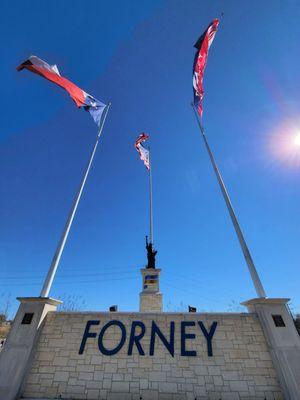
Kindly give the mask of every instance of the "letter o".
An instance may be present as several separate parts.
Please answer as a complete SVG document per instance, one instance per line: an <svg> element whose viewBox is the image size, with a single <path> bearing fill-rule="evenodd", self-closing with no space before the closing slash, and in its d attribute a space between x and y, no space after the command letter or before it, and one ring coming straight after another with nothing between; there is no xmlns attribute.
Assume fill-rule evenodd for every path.
<svg viewBox="0 0 300 400"><path fill-rule="evenodd" d="M98 347L100 352L105 355L109 356L118 353L123 346L125 342L126 338L126 330L124 325L122 322L115 320L111 320L113 321L108 322L102 329L99 334L98 341ZM121 339L118 345L113 349L108 349L104 347L103 342L103 338L106 331L111 325L115 325L119 327L121 331Z"/></svg>

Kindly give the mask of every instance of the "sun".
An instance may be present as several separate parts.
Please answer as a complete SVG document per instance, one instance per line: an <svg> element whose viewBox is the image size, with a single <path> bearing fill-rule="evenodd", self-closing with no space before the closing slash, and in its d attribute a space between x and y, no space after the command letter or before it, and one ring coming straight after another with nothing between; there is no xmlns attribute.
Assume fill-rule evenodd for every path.
<svg viewBox="0 0 300 400"><path fill-rule="evenodd" d="M271 152L273 153L273 157L282 163L292 168L300 168L300 128L299 130L300 123L299 118L297 121L285 120L278 124L277 124L276 128L272 130L270 136L269 135L270 143L269 141Z"/></svg>
<svg viewBox="0 0 300 400"><path fill-rule="evenodd" d="M299 147L300 147L300 133L297 133L294 138L294 144Z"/></svg>

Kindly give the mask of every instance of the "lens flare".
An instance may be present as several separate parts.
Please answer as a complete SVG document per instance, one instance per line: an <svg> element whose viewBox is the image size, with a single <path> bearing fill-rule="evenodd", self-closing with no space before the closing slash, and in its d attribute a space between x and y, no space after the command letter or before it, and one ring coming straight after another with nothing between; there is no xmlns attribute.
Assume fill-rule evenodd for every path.
<svg viewBox="0 0 300 400"><path fill-rule="evenodd" d="M296 124L290 121L285 121L272 132L270 136L270 145L271 151L276 159L284 164L289 167L294 168L300 168L300 124Z"/></svg>
<svg viewBox="0 0 300 400"><path fill-rule="evenodd" d="M295 145L300 147L300 133L299 132L295 135L294 139L294 143Z"/></svg>

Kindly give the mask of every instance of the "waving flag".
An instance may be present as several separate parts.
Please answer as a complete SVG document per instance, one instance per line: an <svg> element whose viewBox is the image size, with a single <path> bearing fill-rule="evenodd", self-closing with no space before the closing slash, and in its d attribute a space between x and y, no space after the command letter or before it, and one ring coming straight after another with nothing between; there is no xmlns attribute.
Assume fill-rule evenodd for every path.
<svg viewBox="0 0 300 400"><path fill-rule="evenodd" d="M203 78L205 67L207 62L208 52L211 44L215 36L218 26L220 20L216 19L211 23L206 30L198 40L194 46L197 50L194 61L193 76L194 103L200 116L202 116L202 100L204 96L203 83Z"/></svg>
<svg viewBox="0 0 300 400"><path fill-rule="evenodd" d="M149 136L147 134L143 133L140 135L139 135L135 142L135 147L138 152L140 156L140 158L144 163L144 164L149 171L150 169L150 159L149 150L145 148L142 144L144 141L148 140Z"/></svg>
<svg viewBox="0 0 300 400"><path fill-rule="evenodd" d="M101 117L106 105L96 99L92 96L88 94L69 80L61 76L56 65L50 65L36 56L30 56L29 59L24 62L17 67L17 70L20 71L25 68L32 72L37 74L65 89L78 107L82 107L89 112L97 125L100 127Z"/></svg>

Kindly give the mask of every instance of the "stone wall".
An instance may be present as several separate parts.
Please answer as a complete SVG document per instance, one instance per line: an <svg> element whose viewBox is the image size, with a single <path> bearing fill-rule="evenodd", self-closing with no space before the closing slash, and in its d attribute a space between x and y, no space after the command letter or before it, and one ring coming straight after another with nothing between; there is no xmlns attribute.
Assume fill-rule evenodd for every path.
<svg viewBox="0 0 300 400"><path fill-rule="evenodd" d="M140 293L140 312L149 312L150 310L153 312L161 312L162 310L162 294L160 293L142 293L144 292Z"/></svg>
<svg viewBox="0 0 300 400"><path fill-rule="evenodd" d="M256 399L279 400L283 398L260 324L255 314L245 314L149 313L70 313L50 312L47 316L35 351L35 355L25 383L23 396L29 398L50 398L77 399L162 400L173 399L201 400L208 399L221 400ZM98 335L105 324L112 320L122 321L126 328L126 342L117 354L108 356L101 353L98 347ZM174 358L159 337L155 338L154 355L149 354L152 320L157 325L168 341L170 337L170 321L175 323ZM133 346L132 355L128 355L129 337L133 321L142 321L146 328L145 336L139 341L145 354L140 356L137 346ZM116 347L120 341L121 334L118 326L112 326L107 329L103 338L103 345L109 349ZM212 355L208 356L208 342L197 322L201 320L208 333L214 321L218 323L212 340ZM79 352L87 321L100 321L99 325L90 326L89 333L95 333L95 337L88 337L82 355ZM185 352L196 351L197 354L182 355L182 325L183 321L190 321L196 325L186 327L184 340ZM195 338L187 336L194 334Z"/></svg>

